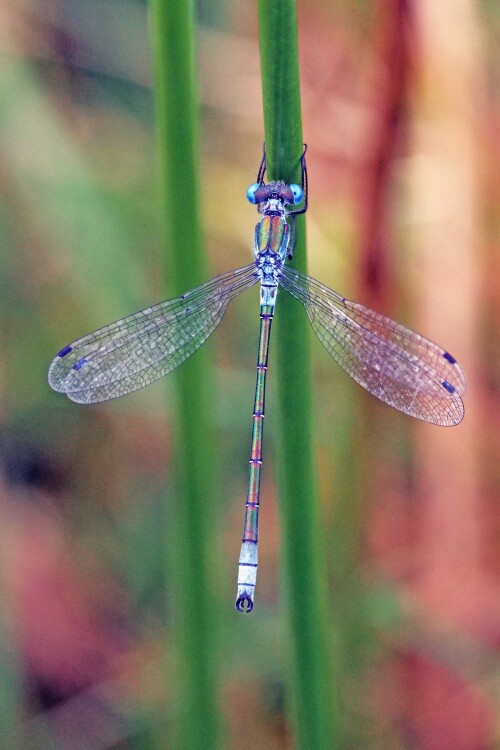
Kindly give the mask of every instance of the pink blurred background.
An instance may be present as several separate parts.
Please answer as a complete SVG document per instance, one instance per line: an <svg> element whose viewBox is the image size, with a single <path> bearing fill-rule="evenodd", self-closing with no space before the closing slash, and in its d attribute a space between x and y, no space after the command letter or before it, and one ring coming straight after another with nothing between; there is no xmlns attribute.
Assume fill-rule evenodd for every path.
<svg viewBox="0 0 500 750"><path fill-rule="evenodd" d="M454 429L440 429L411 421L360 392L315 343L316 460L328 546L336 668L343 716L342 747L438 750L487 750L500 744L498 689L500 632L499 554L500 440L500 177L497 155L500 144L499 7L493 2L465 0L302 1L298 3L304 138L307 142L310 189L308 220L309 272L327 285L405 323L446 347L462 363L468 378L465 421ZM164 603L165 567L176 550L163 548L174 496L171 386L162 384L117 403L85 410L48 391L46 371L53 355L66 341L164 297L155 220L154 142L146 4L129 0L5 0L0 8L0 227L2 242L1 480L0 733L14 747L79 749L169 747L164 730L175 716L175 685L169 668L175 658L169 602ZM235 303L211 344L215 369L220 501L217 527L220 641L216 655L223 705L224 747L289 749L292 740L286 709L286 631L279 579L279 527L277 519L271 394L261 538L260 611L243 622L231 609L242 517L257 335L256 301L251 296ZM249 262L255 216L243 197L258 168L263 136L257 18L253 3L219 1L200 5L198 41L202 131L203 201L206 247L213 274ZM255 653L241 653L241 643L254 643Z"/></svg>

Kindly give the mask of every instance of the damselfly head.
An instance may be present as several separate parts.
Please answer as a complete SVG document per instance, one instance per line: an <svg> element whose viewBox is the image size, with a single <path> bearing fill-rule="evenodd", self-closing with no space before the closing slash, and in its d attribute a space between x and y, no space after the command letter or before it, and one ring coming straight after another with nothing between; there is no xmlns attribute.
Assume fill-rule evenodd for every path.
<svg viewBox="0 0 500 750"><path fill-rule="evenodd" d="M290 185L278 181L265 184L254 183L247 189L247 198L250 203L257 205L271 199L278 200L286 205L293 204L297 204L301 202L303 198L303 189L298 185L294 184Z"/></svg>

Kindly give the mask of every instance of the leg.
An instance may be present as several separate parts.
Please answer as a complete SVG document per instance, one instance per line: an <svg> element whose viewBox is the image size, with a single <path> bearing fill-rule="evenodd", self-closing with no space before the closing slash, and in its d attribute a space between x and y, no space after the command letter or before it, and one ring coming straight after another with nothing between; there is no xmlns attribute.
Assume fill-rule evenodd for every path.
<svg viewBox="0 0 500 750"><path fill-rule="evenodd" d="M286 248L286 260L292 260L295 243L295 215L290 214L291 220L289 225L289 234L287 243Z"/></svg>
<svg viewBox="0 0 500 750"><path fill-rule="evenodd" d="M257 182L260 184L264 184L264 178L266 170L266 156L265 141L263 144L263 154L259 168L257 178Z"/></svg>

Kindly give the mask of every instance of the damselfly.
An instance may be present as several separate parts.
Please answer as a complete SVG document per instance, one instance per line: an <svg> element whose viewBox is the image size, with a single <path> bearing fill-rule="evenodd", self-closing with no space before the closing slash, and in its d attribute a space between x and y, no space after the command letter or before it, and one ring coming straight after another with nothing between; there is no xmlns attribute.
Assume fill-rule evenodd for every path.
<svg viewBox="0 0 500 750"><path fill-rule="evenodd" d="M79 403L96 403L121 396L148 385L175 368L198 349L219 324L230 300L260 281L260 329L245 521L240 555L236 607L241 613L253 610L258 560L258 528L265 393L270 333L278 290L282 288L302 303L315 333L330 354L353 379L376 397L404 413L436 425L447 426L459 424L465 414L461 397L465 389L465 375L452 355L427 339L382 315L343 297L309 276L292 269L285 263L293 256L295 217L307 210L308 199L305 148L301 157L302 185L290 184L280 181L265 183L266 163L265 150L258 172L257 182L248 188L247 197L262 216L255 229L253 262L241 268L222 274L181 296L146 309L110 324L64 347L53 360L48 376L51 387Z"/></svg>

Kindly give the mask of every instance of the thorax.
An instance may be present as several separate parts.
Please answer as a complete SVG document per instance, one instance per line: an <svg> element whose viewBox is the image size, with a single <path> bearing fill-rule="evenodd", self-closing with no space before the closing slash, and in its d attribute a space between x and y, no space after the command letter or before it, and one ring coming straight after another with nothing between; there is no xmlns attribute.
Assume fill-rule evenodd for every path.
<svg viewBox="0 0 500 750"><path fill-rule="evenodd" d="M262 253L267 251L273 254L277 254L284 258L286 239L288 229L284 215L265 214L262 218L256 229L256 241L255 254Z"/></svg>
<svg viewBox="0 0 500 750"><path fill-rule="evenodd" d="M286 248L289 229L284 216L266 213L256 227L255 244L255 263L261 282L261 304L274 304L280 270L286 255Z"/></svg>

